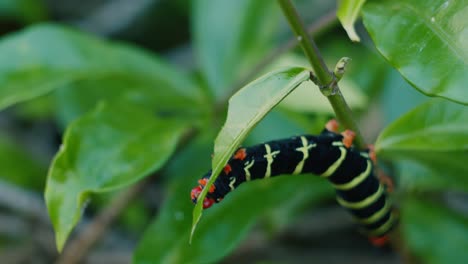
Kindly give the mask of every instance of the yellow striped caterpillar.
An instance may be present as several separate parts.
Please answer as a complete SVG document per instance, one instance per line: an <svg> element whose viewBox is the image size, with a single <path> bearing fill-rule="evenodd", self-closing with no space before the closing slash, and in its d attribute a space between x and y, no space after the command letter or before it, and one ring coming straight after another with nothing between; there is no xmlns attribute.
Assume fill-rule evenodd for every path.
<svg viewBox="0 0 468 264"><path fill-rule="evenodd" d="M336 190L336 199L340 205L346 208L356 219L373 244L378 245L384 244L388 239L387 234L394 225L395 217L383 186L375 176L373 170L373 152L365 151L360 151L352 147L353 133L348 130L340 134L334 132L337 128L336 121L330 121L320 135L305 135L279 140L272 141L257 145L238 149L228 162L219 176L210 188L203 202L203 207L207 208L220 201L231 191L237 188L241 183L257 179L262 179L282 175L292 175L306 173L311 173L327 179ZM195 204L200 193L207 183L211 174L211 171L199 180L199 185L192 190L191 195L192 200Z"/></svg>

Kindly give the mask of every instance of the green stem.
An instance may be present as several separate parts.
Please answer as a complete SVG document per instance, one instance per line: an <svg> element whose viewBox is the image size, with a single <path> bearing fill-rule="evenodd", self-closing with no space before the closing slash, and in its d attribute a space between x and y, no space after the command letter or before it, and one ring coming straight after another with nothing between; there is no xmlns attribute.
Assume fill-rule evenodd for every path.
<svg viewBox="0 0 468 264"><path fill-rule="evenodd" d="M298 14L293 4L288 0L279 0L279 3L292 29L297 37L299 43L309 61L312 66L319 81L323 84L330 84L333 80L333 75L329 72L325 63L323 59L320 55L319 51L317 47L313 41L309 36L306 31L304 25L300 19Z"/></svg>
<svg viewBox="0 0 468 264"><path fill-rule="evenodd" d="M361 149L366 148L366 144L354 119L352 113L339 89L336 77L330 72L321 55L313 39L308 35L298 14L294 6L290 0L278 0L282 10L297 38L316 75L316 80L314 80L326 96L333 108L338 120L342 126L355 132L356 136L354 141L355 145Z"/></svg>

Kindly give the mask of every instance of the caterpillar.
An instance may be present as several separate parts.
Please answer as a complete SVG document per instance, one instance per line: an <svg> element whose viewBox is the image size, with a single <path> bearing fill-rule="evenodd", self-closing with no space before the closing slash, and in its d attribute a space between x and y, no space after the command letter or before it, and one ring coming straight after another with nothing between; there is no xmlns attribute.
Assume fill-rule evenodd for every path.
<svg viewBox="0 0 468 264"><path fill-rule="evenodd" d="M351 146L355 134L351 131L347 130L341 134L336 133L338 124L333 120L328 123L322 133L316 136L312 135L304 135L269 142L249 147L242 147L238 149L225 166L219 176L209 190L202 206L206 209L219 202L230 192L234 190L242 183L257 179L264 179L280 175L311 173L327 179L335 188L337 202L351 213L359 224L363 232L367 234L371 242L378 246L385 244L388 240L388 234L394 225L396 218L384 187L374 175L373 168L375 157L369 150L360 151ZM191 200L196 203L200 193L207 184L212 171L209 171L198 181L199 185L191 190Z"/></svg>

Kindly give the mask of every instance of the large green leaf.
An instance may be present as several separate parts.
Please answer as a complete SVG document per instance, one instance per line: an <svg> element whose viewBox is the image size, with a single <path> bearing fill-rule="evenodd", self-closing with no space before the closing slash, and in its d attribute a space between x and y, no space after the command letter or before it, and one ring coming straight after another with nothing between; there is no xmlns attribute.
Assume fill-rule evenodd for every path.
<svg viewBox="0 0 468 264"><path fill-rule="evenodd" d="M453 263L461 264L466 262L468 258L468 217L443 207L439 204L419 199L411 198L405 200L402 206L401 221L403 236L412 253L428 264Z"/></svg>
<svg viewBox="0 0 468 264"><path fill-rule="evenodd" d="M242 142L253 128L268 112L297 87L310 78L310 74L308 70L298 67L294 67L275 71L265 75L247 85L237 92L229 101L229 107L227 117L223 127L216 138L212 163L212 175L207 185L211 186L234 151ZM200 195L197 203L193 212L193 232L197 224L201 217L203 200L209 188L204 188Z"/></svg>
<svg viewBox="0 0 468 264"><path fill-rule="evenodd" d="M273 36L279 20L277 7L275 1L235 0L219 0L215 1L207 0L196 0L194 4L192 20L196 54L203 73L209 85L216 97L224 96L232 86L258 63L273 45Z"/></svg>
<svg viewBox="0 0 468 264"><path fill-rule="evenodd" d="M337 12L337 16L346 32L351 40L359 42L360 39L355 30L354 25L356 21L361 10L362 5L367 1L365 0L339 0L339 4Z"/></svg>
<svg viewBox="0 0 468 264"><path fill-rule="evenodd" d="M31 188L39 191L43 188L45 179L47 172L46 164L42 164L29 153L26 150L22 145L16 143L10 138L0 134L0 179L5 180L23 187Z"/></svg>
<svg viewBox="0 0 468 264"><path fill-rule="evenodd" d="M50 168L45 193L46 201L50 217L56 232L57 248L61 250L67 237L79 219L82 208L91 193L102 192L120 188L135 182L161 167L167 160L174 150L178 141L185 129L186 125L177 120L158 119L150 112L141 110L134 106L121 104L101 104L98 108L73 122L66 131L63 143Z"/></svg>
<svg viewBox="0 0 468 264"><path fill-rule="evenodd" d="M292 200L307 196L308 201L318 201L329 197L334 193L331 187L327 182L310 175L286 176L265 180L253 181L242 185L229 195L219 204L215 205L207 211L191 244L189 244L191 213L193 207L189 195L190 189L196 186L198 179L209 170L211 146L210 141L203 144L198 143L180 154L174 163L170 163L168 173L175 178L169 190L163 206L158 216L145 233L135 252L133 264L163 263L168 264L188 263L197 264L216 263L234 249L242 240L252 226L265 211L273 210Z"/></svg>
<svg viewBox="0 0 468 264"><path fill-rule="evenodd" d="M166 88L160 89L156 88L148 83L137 83L133 80L118 78L120 79L90 80L85 80L77 81L56 90L53 94L56 101L57 113L58 118L63 127L81 115L94 108L97 103L104 100L110 101L117 100L134 103L158 113L194 120L200 119L201 115L208 112L208 109L211 105L207 103L203 104L185 96L179 94L174 88L177 84L177 80L184 77L175 75L171 79L175 83L161 83L160 86ZM189 84L183 87L189 87Z"/></svg>
<svg viewBox="0 0 468 264"><path fill-rule="evenodd" d="M457 180L463 185L468 186L468 182L466 162L468 159L468 107L439 99L435 99L419 106L402 117L386 128L381 134L377 140L375 145L377 153L380 157L397 160L400 159L406 159L415 161L440 172L440 177L445 178L452 177Z"/></svg>
<svg viewBox="0 0 468 264"><path fill-rule="evenodd" d="M54 89L78 80L104 82L107 87L109 82L121 82L126 84L129 90L133 89L135 97L161 97L160 104L166 105L181 101L201 102L202 96L196 86L183 75L179 73L149 53L135 47L121 44L110 43L62 26L46 24L33 26L16 34L10 35L0 40L0 109L15 103L30 99L48 92ZM144 96L137 92L142 87L146 87ZM95 84L96 89L100 86Z"/></svg>
<svg viewBox="0 0 468 264"><path fill-rule="evenodd" d="M366 27L380 52L416 89L430 96L440 96L464 104L468 104L468 94L465 87L468 82L468 43L466 27L468 27L468 6L466 1L456 1L436 0L432 1L420 0L383 0L365 4L363 11L363 19Z"/></svg>

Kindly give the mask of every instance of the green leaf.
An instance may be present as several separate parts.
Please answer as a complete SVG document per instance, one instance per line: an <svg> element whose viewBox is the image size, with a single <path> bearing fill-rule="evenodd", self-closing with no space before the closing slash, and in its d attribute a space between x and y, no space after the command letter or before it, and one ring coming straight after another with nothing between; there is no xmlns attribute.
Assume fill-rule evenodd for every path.
<svg viewBox="0 0 468 264"><path fill-rule="evenodd" d="M0 179L13 183L20 186L37 190L42 190L47 172L46 165L41 163L28 152L21 145L16 143L10 138L4 135L0 135Z"/></svg>
<svg viewBox="0 0 468 264"><path fill-rule="evenodd" d="M411 251L425 263L431 264L446 263L465 263L468 258L468 222L468 217L462 215L443 207L439 204L419 199L411 198L405 200L402 206L401 221L403 236Z"/></svg>
<svg viewBox="0 0 468 264"><path fill-rule="evenodd" d="M383 114L383 124L386 126L400 117L404 114L411 110L416 106L431 99L412 88L395 69L389 67L388 71L382 74L386 76L382 85L384 90L380 96L381 106Z"/></svg>
<svg viewBox="0 0 468 264"><path fill-rule="evenodd" d="M14 19L23 22L27 23L31 23L47 19L47 13L43 1L39 0L0 0L0 18Z"/></svg>
<svg viewBox="0 0 468 264"><path fill-rule="evenodd" d="M62 26L46 24L31 27L18 33L7 36L0 41L0 109L22 101L36 97L76 81L96 81L96 88L101 81L106 85L120 81L135 91L135 96L145 97L137 92L141 87L146 87L145 92L152 91L148 96L154 97L161 96L160 104L164 102L166 98L181 98L195 102L202 102L202 94L192 82L151 54L132 46L107 42L94 37Z"/></svg>
<svg viewBox="0 0 468 264"><path fill-rule="evenodd" d="M340 0L337 12L337 16L341 23L343 27L346 31L350 39L359 43L360 39L355 30L354 25L357 19L362 7L366 0Z"/></svg>
<svg viewBox="0 0 468 264"><path fill-rule="evenodd" d="M308 196L309 201L318 201L328 198L333 192L332 188L326 181L310 175L287 176L274 178L264 181L260 180L247 183L242 185L229 195L220 203L207 210L206 215L200 223L196 236L191 244L189 244L191 213L193 207L189 195L190 189L197 185L197 179L201 178L209 169L212 138L203 142L200 141L186 149L176 158L176 162L170 164L168 174L173 180L159 215L146 231L135 252L133 263L138 264L161 263L171 264L184 263L217 263L234 249L245 237L250 229L265 212L280 207L291 199L295 200L299 197ZM283 197L288 197L287 201Z"/></svg>
<svg viewBox="0 0 468 264"><path fill-rule="evenodd" d="M187 125L177 120L159 119L149 112L141 110L134 106L122 104L101 104L97 109L78 119L69 126L65 134L62 146L53 161L49 173L45 193L45 197L50 217L56 232L57 248L61 250L69 234L80 218L81 211L90 194L112 190L126 186L137 181L158 169L164 164L173 152Z"/></svg>
<svg viewBox="0 0 468 264"><path fill-rule="evenodd" d="M216 97L226 96L240 78L245 77L266 54L273 45L273 37L278 25L279 14L275 1L229 0L197 0L194 4L192 21L193 27L195 49L203 74Z"/></svg>
<svg viewBox="0 0 468 264"><path fill-rule="evenodd" d="M295 67L272 72L263 76L244 87L235 94L229 101L229 107L227 117L223 127L216 138L212 163L212 174L207 186L211 186L234 151L240 145L247 135L260 120L275 106L298 86L310 78L309 71L303 68ZM209 188L204 188L199 197L193 213L192 235L202 214L202 207L203 201Z"/></svg>
<svg viewBox="0 0 468 264"><path fill-rule="evenodd" d="M363 11L363 21L378 49L385 58L417 89L426 95L442 97L463 104L468 104L468 94L465 87L468 80L468 41L466 30L468 26L468 8L465 1L456 1L436 0L432 1L420 0L383 0L365 4Z"/></svg>
<svg viewBox="0 0 468 264"><path fill-rule="evenodd" d="M199 101L195 101L194 98L185 96L175 89L177 85L184 85L179 82L184 77L174 73L169 82L161 81L158 87L165 87L162 89L157 88L149 83L142 82L137 83L133 80L125 79L121 78L100 80L87 80L77 81L56 90L53 94L56 101L58 119L63 127L95 107L98 102L103 101L112 101L119 100L125 103L132 103L148 109L155 112L187 119L194 120L200 119L202 115L208 113L211 104L207 103L203 104ZM181 86L189 88L191 84L187 82L187 85Z"/></svg>
<svg viewBox="0 0 468 264"><path fill-rule="evenodd" d="M407 160L397 161L395 165L396 169L395 177L399 178L397 179L399 190L403 190L404 192L417 193L428 191L447 191L445 190L463 191L468 192L468 181L466 181L466 174L452 174L451 177L446 177L446 168L441 167L437 168L429 167L423 163Z"/></svg>
<svg viewBox="0 0 468 264"><path fill-rule="evenodd" d="M375 145L377 154L381 157L394 160L405 159L415 161L437 171L441 172L440 177L446 178L451 177L455 180L459 180L459 184L468 186L466 163L468 159L468 107L467 107L439 99L437 100L432 100L419 106L402 117L386 128L381 134L377 140Z"/></svg>

